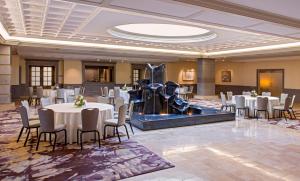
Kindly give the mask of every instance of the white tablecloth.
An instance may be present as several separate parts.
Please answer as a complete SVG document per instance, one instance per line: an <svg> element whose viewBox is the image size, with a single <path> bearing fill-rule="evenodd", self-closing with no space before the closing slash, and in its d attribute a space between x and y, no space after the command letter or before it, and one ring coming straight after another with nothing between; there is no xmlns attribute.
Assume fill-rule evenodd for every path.
<svg viewBox="0 0 300 181"><path fill-rule="evenodd" d="M77 141L77 126L82 124L81 117L81 112L82 108L75 107L73 103L66 103L62 104L56 104L45 107L51 109L55 112L55 124L66 124L67 135L68 143L71 144ZM112 105L99 103L87 103L87 105L83 108L97 108L99 109L99 113L97 129L98 129L101 135L103 135L104 128L104 124L103 124L106 119L110 119L113 118L113 111L114 109ZM83 138L85 140L87 139L94 138L94 133L90 133L92 134L86 133ZM112 135L113 131L113 129L109 128L107 128L107 135ZM60 134L61 137L64 134Z"/></svg>
<svg viewBox="0 0 300 181"><path fill-rule="evenodd" d="M245 98L245 103L248 108L249 106L250 116L252 116L254 115L254 110L257 104L257 97L254 97L245 95L241 95L239 96L244 96ZM280 104L279 98L277 97L268 97L268 108L269 116L272 117L272 108L275 106ZM237 96L233 96L232 99L232 101L235 105L235 97ZM266 97L264 96L257 96L260 97Z"/></svg>
<svg viewBox="0 0 300 181"><path fill-rule="evenodd" d="M130 96L127 90L120 90L120 97L124 98L124 100L125 104L129 104L129 100Z"/></svg>

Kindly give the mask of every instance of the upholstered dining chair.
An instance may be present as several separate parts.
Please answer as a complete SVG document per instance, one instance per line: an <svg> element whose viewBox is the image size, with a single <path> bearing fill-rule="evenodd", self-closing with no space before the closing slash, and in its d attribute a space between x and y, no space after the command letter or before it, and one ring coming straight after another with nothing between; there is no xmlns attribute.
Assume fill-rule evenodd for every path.
<svg viewBox="0 0 300 181"><path fill-rule="evenodd" d="M87 109L83 109L81 112L82 124L80 125L78 125L77 134L77 144L79 144L79 141L80 139L81 151L83 148L82 134L87 133L94 132L98 137L98 141L99 147L101 146L100 141L100 134L97 128L99 112L99 109L95 108L89 108ZM94 139L96 142L96 135Z"/></svg>
<svg viewBox="0 0 300 181"><path fill-rule="evenodd" d="M115 113L118 113L120 106L124 105L125 103L124 98L122 97L119 97L115 98L115 104L114 109L115 107Z"/></svg>
<svg viewBox="0 0 300 181"><path fill-rule="evenodd" d="M292 114L294 119L298 119L297 118L293 109L295 101L296 95L293 95L292 97L292 101L289 109L290 109L291 114Z"/></svg>
<svg viewBox="0 0 300 181"><path fill-rule="evenodd" d="M51 101L49 97L44 97L42 98L41 99L41 104L42 108L47 107L45 106L51 105Z"/></svg>
<svg viewBox="0 0 300 181"><path fill-rule="evenodd" d="M82 90L78 87L76 88L74 88L74 93L75 97L80 95L80 90Z"/></svg>
<svg viewBox="0 0 300 181"><path fill-rule="evenodd" d="M260 112L264 112L265 116L269 120L268 104L268 98L266 97L257 97L257 105L255 109L254 110L254 114L258 121L258 115Z"/></svg>
<svg viewBox="0 0 300 181"><path fill-rule="evenodd" d="M83 95L84 97L85 92L85 88L86 90L85 86L81 86L80 89L80 95Z"/></svg>
<svg viewBox="0 0 300 181"><path fill-rule="evenodd" d="M114 87L114 97L115 99L119 97L120 97L120 87Z"/></svg>
<svg viewBox="0 0 300 181"><path fill-rule="evenodd" d="M282 93L281 92L280 99L280 104L283 105L285 104L285 100L288 96L288 94Z"/></svg>
<svg viewBox="0 0 300 181"><path fill-rule="evenodd" d="M75 101L75 96L74 95L70 95L68 96L67 97L67 103L74 103Z"/></svg>
<svg viewBox="0 0 300 181"><path fill-rule="evenodd" d="M275 118L275 114L277 110L279 112L279 116L282 117L283 114L284 117L286 122L287 122L287 118L285 113L288 113L289 114L291 119L292 119L292 113L290 111L290 106L292 102L292 98L291 97L287 97L285 100L285 101L284 105L280 105L276 106L273 107L273 115Z"/></svg>
<svg viewBox="0 0 300 181"><path fill-rule="evenodd" d="M64 103L65 101L65 89L57 89L56 101L55 99L56 103Z"/></svg>
<svg viewBox="0 0 300 181"><path fill-rule="evenodd" d="M231 91L227 91L226 93L227 95L227 99L228 101L232 101L233 92Z"/></svg>
<svg viewBox="0 0 300 181"><path fill-rule="evenodd" d="M100 96L104 96L104 94L103 87L100 87Z"/></svg>
<svg viewBox="0 0 300 181"><path fill-rule="evenodd" d="M270 97L271 96L271 92L262 92L262 96Z"/></svg>
<svg viewBox="0 0 300 181"><path fill-rule="evenodd" d="M239 116L240 114L240 110L243 110L244 112L244 117L247 115L249 118L249 106L248 108L245 104L245 97L243 96L236 96L235 99L236 104L235 107L238 113Z"/></svg>
<svg viewBox="0 0 300 181"><path fill-rule="evenodd" d="M35 96L34 93L33 87L28 87L29 100L28 98L29 105L32 105L33 100L36 98L36 94Z"/></svg>
<svg viewBox="0 0 300 181"><path fill-rule="evenodd" d="M109 95L109 90L107 86L106 85L103 89L104 97L108 97Z"/></svg>
<svg viewBox="0 0 300 181"><path fill-rule="evenodd" d="M100 103L109 104L110 102L109 98L107 97L98 96L97 98L97 102Z"/></svg>
<svg viewBox="0 0 300 181"><path fill-rule="evenodd" d="M38 105L42 104L41 103L41 99L43 96L43 87L39 86L40 87L37 87L36 91L35 106Z"/></svg>
<svg viewBox="0 0 300 181"><path fill-rule="evenodd" d="M29 121L28 117L27 110L24 106L20 106L18 109L19 112L21 117L22 123L23 125L21 129L17 140L18 143L24 129L25 127L27 130L27 134L26 139L24 143L24 146L26 146L29 136L31 132L31 129L36 129L37 135L38 137L38 129L40 126L40 121L38 120Z"/></svg>
<svg viewBox="0 0 300 181"><path fill-rule="evenodd" d="M125 104L119 108L119 112L118 117L117 119L109 119L104 121L104 133L103 138L105 141L106 135L106 128L109 127L113 127L116 131L119 141L121 144L121 140L118 128L122 126L124 126L127 134L128 139L130 138L129 136L127 127L125 123L126 119L127 105Z"/></svg>
<svg viewBox="0 0 300 181"><path fill-rule="evenodd" d="M126 115L126 121L130 126L132 132L134 135L134 133L131 122L133 116L134 102L135 101L131 101L129 105L128 112Z"/></svg>
<svg viewBox="0 0 300 181"><path fill-rule="evenodd" d="M55 125L54 118L54 111L50 109L42 108L38 110L38 112L40 120L40 131L38 139L38 144L37 142L36 150L38 150L39 146L40 139L42 134L50 134L50 144L51 142L51 137L53 133L55 137L54 136L53 151L55 150L55 149L57 137L57 133L63 131L64 131L65 141L65 146L67 143L67 136L66 125L62 124L58 125Z"/></svg>
<svg viewBox="0 0 300 181"><path fill-rule="evenodd" d="M251 96L251 92L249 91L244 91L243 90L242 95Z"/></svg>
<svg viewBox="0 0 300 181"><path fill-rule="evenodd" d="M231 101L227 101L226 98L225 94L222 92L220 93L221 99L221 104L222 102L221 110L224 110L224 107L226 112L228 107L229 109L230 107L230 111L232 111L232 108L234 112L235 110L235 106Z"/></svg>
<svg viewBox="0 0 300 181"><path fill-rule="evenodd" d="M21 105L25 107L26 108L29 121L36 120L40 119L39 118L38 115L35 115L31 113L31 108L30 110L29 102L26 100L22 101L21 100Z"/></svg>

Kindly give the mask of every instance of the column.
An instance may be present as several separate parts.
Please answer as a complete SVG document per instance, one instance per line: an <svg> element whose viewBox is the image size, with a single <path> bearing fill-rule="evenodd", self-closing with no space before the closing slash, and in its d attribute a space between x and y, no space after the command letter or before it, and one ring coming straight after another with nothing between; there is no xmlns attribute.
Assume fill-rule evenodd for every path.
<svg viewBox="0 0 300 181"><path fill-rule="evenodd" d="M11 60L11 50L10 46L0 45L0 104L5 103L10 103L11 101Z"/></svg>
<svg viewBox="0 0 300 181"><path fill-rule="evenodd" d="M215 59L201 58L197 60L197 95L206 96L211 96L215 95Z"/></svg>

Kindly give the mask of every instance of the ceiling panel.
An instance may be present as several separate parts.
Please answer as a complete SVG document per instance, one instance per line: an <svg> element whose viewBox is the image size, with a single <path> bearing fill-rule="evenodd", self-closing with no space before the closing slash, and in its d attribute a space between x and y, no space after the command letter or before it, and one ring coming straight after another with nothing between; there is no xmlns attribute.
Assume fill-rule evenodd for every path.
<svg viewBox="0 0 300 181"><path fill-rule="evenodd" d="M184 4L172 1L152 0L112 0L111 5L115 6L122 7L139 10L156 13L162 14L179 17L184 17L189 16L197 12L201 11L201 8L197 6L186 5Z"/></svg>
<svg viewBox="0 0 300 181"><path fill-rule="evenodd" d="M251 27L249 27L246 29L253 30L268 33L276 34L281 35L285 35L292 34L296 33L300 31L300 29L290 27L282 25L266 22L262 23Z"/></svg>
<svg viewBox="0 0 300 181"><path fill-rule="evenodd" d="M252 18L247 17L233 14L219 11L205 8L199 15L192 18L194 20L200 20L198 21L213 23L228 26L238 27L241 28L246 26L250 26L261 22L261 20L259 20Z"/></svg>
<svg viewBox="0 0 300 181"><path fill-rule="evenodd" d="M281 15L300 20L300 10L299 12L300 5L300 1L298 0L223 0L225 1L241 5L250 7L252 8L261 10Z"/></svg>

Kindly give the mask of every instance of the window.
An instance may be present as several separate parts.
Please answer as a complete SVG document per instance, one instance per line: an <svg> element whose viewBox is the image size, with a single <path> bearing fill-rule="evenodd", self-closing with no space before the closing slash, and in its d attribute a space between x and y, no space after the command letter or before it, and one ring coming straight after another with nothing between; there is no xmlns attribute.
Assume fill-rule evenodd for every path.
<svg viewBox="0 0 300 181"><path fill-rule="evenodd" d="M140 69L133 69L133 76L132 74L133 80L133 84L137 84L136 83L140 78Z"/></svg>
<svg viewBox="0 0 300 181"><path fill-rule="evenodd" d="M46 66L31 66L30 69L30 85L33 86L45 86L45 87L49 86L53 86L54 84L54 67Z"/></svg>

